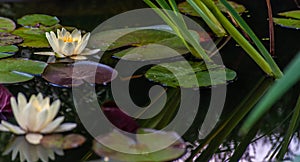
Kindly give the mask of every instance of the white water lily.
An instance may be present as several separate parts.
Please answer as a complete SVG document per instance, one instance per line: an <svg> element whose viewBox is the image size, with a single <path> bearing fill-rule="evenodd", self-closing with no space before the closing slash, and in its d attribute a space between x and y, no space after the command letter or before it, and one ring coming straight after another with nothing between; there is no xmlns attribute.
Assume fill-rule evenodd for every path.
<svg viewBox="0 0 300 162"><path fill-rule="evenodd" d="M57 36L53 31L49 32L46 32L46 37L48 41L54 52L38 52L34 54L54 55L59 58L62 58L69 57L73 59L86 59L85 55L89 55L94 54L100 51L100 49L93 49L93 50L86 48L88 41L90 37L90 33L86 33L82 38L81 31L76 29L72 31L72 33L68 32L65 28L62 28L62 30L57 29Z"/></svg>
<svg viewBox="0 0 300 162"><path fill-rule="evenodd" d="M69 131L76 127L76 123L66 123L62 124L64 117L62 116L59 117L54 120L54 119L57 114L60 107L60 101L58 100L54 101L50 106L50 101L49 97L44 98L40 92L36 97L36 95L32 95L28 103L25 96L21 93L18 93L18 104L15 98L11 96L11 104L14 116L19 126L14 125L6 121L2 120L0 126L0 130L5 131L9 131L19 135L27 134L25 136L26 140L32 144L39 144L44 134Z"/></svg>

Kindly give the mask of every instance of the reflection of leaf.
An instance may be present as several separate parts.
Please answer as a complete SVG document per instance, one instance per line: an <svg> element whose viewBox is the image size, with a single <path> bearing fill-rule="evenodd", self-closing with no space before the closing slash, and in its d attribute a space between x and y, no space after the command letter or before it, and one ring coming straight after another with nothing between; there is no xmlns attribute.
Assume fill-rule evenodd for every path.
<svg viewBox="0 0 300 162"><path fill-rule="evenodd" d="M194 10L192 6L190 6L188 2L183 2L178 5L178 10L179 8L180 12L188 14L192 16L198 16L199 18L199 14ZM242 5L236 3L232 1L228 1L238 13L242 13L246 11L245 7ZM227 8L219 1L214 1L217 7L223 12L227 12Z"/></svg>
<svg viewBox="0 0 300 162"><path fill-rule="evenodd" d="M15 44L21 43L23 40L23 39L16 35L15 35L8 33L1 33L0 31L0 46L10 45Z"/></svg>
<svg viewBox="0 0 300 162"><path fill-rule="evenodd" d="M181 156L185 151L185 145L182 139L174 132L166 132L147 129L142 129L138 131L146 134L136 134L136 141L126 136L117 131L114 131L105 136L101 137L97 137L97 141L99 141L103 144L100 144L95 141L94 144L93 149L98 155L103 156L107 156L113 159L125 161L169 161L177 158ZM111 147L115 149L107 148Z"/></svg>
<svg viewBox="0 0 300 162"><path fill-rule="evenodd" d="M9 58L7 59L1 59L0 62L0 83L15 83L22 82L30 80L35 76L32 75L40 74L42 73L47 64L43 62L41 62L23 59Z"/></svg>
<svg viewBox="0 0 300 162"><path fill-rule="evenodd" d="M278 18L273 18L274 23L284 27L299 29L300 29L300 20L294 19Z"/></svg>
<svg viewBox="0 0 300 162"><path fill-rule="evenodd" d="M52 26L58 23L59 21L57 17L53 16L46 15L42 14L33 14L31 15L26 15L21 18L17 20L18 24L22 25L23 26L36 26L41 24L45 26Z"/></svg>
<svg viewBox="0 0 300 162"><path fill-rule="evenodd" d="M18 47L13 45L8 45L10 46L0 46L0 58L3 58L11 56L15 54L15 52L19 51L18 50Z"/></svg>
<svg viewBox="0 0 300 162"><path fill-rule="evenodd" d="M45 31L38 28L27 28L21 27L14 31L13 34L17 35L23 38L24 40L24 42L19 46L28 47L33 47L37 48L50 47L45 35Z"/></svg>
<svg viewBox="0 0 300 162"><path fill-rule="evenodd" d="M185 61L177 61L179 62L165 63L154 66L146 72L145 76L150 80L161 83L161 84L172 87L182 87L189 88L200 87L204 87L213 85L224 84L229 80L233 80L236 76L235 72L229 69L224 69L224 67L215 64L211 65L207 68L204 62L189 62L189 64ZM178 81L174 74L180 78L180 84ZM198 78L197 79L198 83L195 81L194 77ZM224 72L226 72L226 77L225 79Z"/></svg>
<svg viewBox="0 0 300 162"><path fill-rule="evenodd" d="M295 11L290 11L279 13L278 14L278 15L292 18L299 19L300 19L300 10L293 10Z"/></svg>
<svg viewBox="0 0 300 162"><path fill-rule="evenodd" d="M11 20L11 19L3 17L0 17L0 32L9 32L14 30L16 26L14 22L14 21Z"/></svg>
<svg viewBox="0 0 300 162"><path fill-rule="evenodd" d="M6 120L6 116L8 115L12 115L12 111L10 101L10 97L11 99L12 95L4 86L0 85L0 119L2 119Z"/></svg>
<svg viewBox="0 0 300 162"><path fill-rule="evenodd" d="M61 63L57 63L49 64L42 75L44 79L45 79L50 82L61 86L69 87L74 86L78 86L86 82L100 84L105 84L109 82L114 79L117 75L117 72L109 66L89 61L81 61L71 64Z"/></svg>

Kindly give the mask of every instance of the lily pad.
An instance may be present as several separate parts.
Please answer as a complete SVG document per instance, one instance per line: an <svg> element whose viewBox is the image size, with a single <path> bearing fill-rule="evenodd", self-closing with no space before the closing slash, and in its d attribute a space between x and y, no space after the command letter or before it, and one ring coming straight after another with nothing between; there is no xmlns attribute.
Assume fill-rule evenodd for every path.
<svg viewBox="0 0 300 162"><path fill-rule="evenodd" d="M236 73L231 70L215 64L207 65L203 62L195 62L177 61L179 62L165 63L156 65L151 68L147 71L145 75L148 79L152 81L157 82L166 86L175 87L183 87L187 88L204 87L221 84L225 84L227 80L228 81L235 79ZM175 76L181 77L180 84ZM224 73L224 69L226 73L226 79ZM197 81L194 80L196 76ZM173 74L175 72L176 76Z"/></svg>
<svg viewBox="0 0 300 162"><path fill-rule="evenodd" d="M193 8L188 2L183 2L179 4L178 3L178 8L180 12L193 16L195 16L200 17L200 16ZM245 12L246 10L246 8L244 6L232 1L228 1L229 4L239 13L240 13L240 14ZM214 1L216 5L221 11L226 13L227 12L227 8L219 1Z"/></svg>
<svg viewBox="0 0 300 162"><path fill-rule="evenodd" d="M290 11L279 13L278 14L278 15L287 17L291 18L300 19L300 10L292 10L294 11Z"/></svg>
<svg viewBox="0 0 300 162"><path fill-rule="evenodd" d="M117 148L119 149L113 150L95 141L93 146L93 150L100 156L107 156L113 159L125 161L135 161L133 162L142 161L170 161L179 157L185 153L185 146L184 142L177 133L173 132L166 132L147 129L138 130L144 133L150 133L153 135L144 137L143 134L136 134L136 140L130 138L124 135L117 131L113 131L113 132L105 136L101 137L97 137L97 141L100 141L111 147ZM157 148L164 148L157 151L150 151L153 150L157 150ZM126 150L127 153L120 152ZM121 150L119 152L116 150Z"/></svg>
<svg viewBox="0 0 300 162"><path fill-rule="evenodd" d="M30 47L41 48L50 47L50 46L47 40L45 35L45 31L38 28L27 28L21 27L14 31L13 34L17 35L23 38L24 40L24 42L20 44L20 46L25 47Z"/></svg>
<svg viewBox="0 0 300 162"><path fill-rule="evenodd" d="M10 46L0 46L0 58L3 58L11 56L15 54L15 52L17 52L19 50L17 46L13 45L8 45Z"/></svg>
<svg viewBox="0 0 300 162"><path fill-rule="evenodd" d="M16 26L13 20L9 19L10 18L0 17L0 32L8 32L13 31L16 27Z"/></svg>
<svg viewBox="0 0 300 162"><path fill-rule="evenodd" d="M48 26L52 26L59 23L59 19L57 17L53 16L46 15L42 14L34 14L30 15L26 15L21 18L20 17L17 21L17 23L23 26L31 26L36 27L40 25Z"/></svg>
<svg viewBox="0 0 300 162"><path fill-rule="evenodd" d="M43 78L48 81L54 84L66 87L78 86L84 83L84 82L100 84L106 84L110 82L112 80L116 78L117 74L117 72L112 68L106 65L94 62L88 61L79 61L81 62L71 63L53 63L48 65L42 75Z"/></svg>
<svg viewBox="0 0 300 162"><path fill-rule="evenodd" d="M84 136L77 134L71 134L64 136L61 134L54 134L52 135L48 135L43 137L41 141L41 145L42 145L46 148L66 149L71 149L76 148L80 146L84 143L85 143L86 139Z"/></svg>
<svg viewBox="0 0 300 162"><path fill-rule="evenodd" d="M47 64L43 62L36 61L24 59L10 58L6 59L1 59L0 62L0 83L15 83L27 81L33 79L34 75L37 75L42 73Z"/></svg>
<svg viewBox="0 0 300 162"><path fill-rule="evenodd" d="M23 40L22 38L16 35L15 35L8 33L4 33L0 32L0 46L4 46L9 45L21 43Z"/></svg>
<svg viewBox="0 0 300 162"><path fill-rule="evenodd" d="M298 29L300 29L300 20L294 19L278 18L273 18L274 23L279 25L283 27Z"/></svg>

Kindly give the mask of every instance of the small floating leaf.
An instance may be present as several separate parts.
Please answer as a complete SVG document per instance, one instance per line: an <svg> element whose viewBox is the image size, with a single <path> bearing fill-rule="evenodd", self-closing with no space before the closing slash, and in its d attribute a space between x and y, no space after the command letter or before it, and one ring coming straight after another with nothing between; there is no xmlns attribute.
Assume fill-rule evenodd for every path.
<svg viewBox="0 0 300 162"><path fill-rule="evenodd" d="M21 43L23 40L22 38L16 35L15 35L8 33L4 33L0 32L0 46L4 46L9 45Z"/></svg>
<svg viewBox="0 0 300 162"><path fill-rule="evenodd" d="M230 69L226 69L223 67L215 64L207 65L203 62L190 62L187 65L186 61L177 61L179 62L165 63L156 65L151 68L147 71L145 75L149 80L157 82L167 86L174 87L181 87L190 88L201 87L205 87L213 85L224 84L228 81L232 80L236 77L236 73ZM173 73L182 78L180 84L177 79ZM194 77L198 78L197 79L198 83L194 83ZM226 79L223 74L225 69L226 75Z"/></svg>
<svg viewBox="0 0 300 162"><path fill-rule="evenodd" d="M45 148L66 149L71 149L76 148L82 145L86 140L87 139L83 136L78 134L69 134L65 136L64 136L61 134L53 134L51 135L47 135L43 137L41 141L41 146L42 144Z"/></svg>
<svg viewBox="0 0 300 162"><path fill-rule="evenodd" d="M43 74L42 73L43 78L52 83L62 86L69 87L74 86L78 86L84 83L84 82L100 84L105 84L109 82L114 79L117 75L117 72L112 68L106 65L97 63L96 62L86 61L78 61L80 62L72 63L57 63L49 64L46 68Z"/></svg>
<svg viewBox="0 0 300 162"><path fill-rule="evenodd" d="M300 19L300 10L293 10L295 11L290 11L279 13L278 14L278 15L287 17L291 18Z"/></svg>
<svg viewBox="0 0 300 162"><path fill-rule="evenodd" d="M71 149L76 148L82 145L86 140L87 139L83 136L78 134L70 134L68 135L67 135L63 138L62 149Z"/></svg>
<svg viewBox="0 0 300 162"><path fill-rule="evenodd" d="M143 134L136 134L136 141L124 135L117 131L113 131L113 132L105 136L101 137L97 137L97 141L101 141L101 143L105 143L105 145L110 146L117 148L123 152L125 148L128 153L120 152L111 149L102 145L95 141L93 146L93 150L100 156L107 156L113 159L125 161L136 161L134 162L143 161L170 161L179 157L184 154L185 150L185 146L184 142L177 133L173 132L168 132L146 129L140 129L139 132L148 133L152 135L150 138L143 137ZM164 148L157 151L151 151L159 148Z"/></svg>
<svg viewBox="0 0 300 162"><path fill-rule="evenodd" d="M0 58L3 58L11 56L15 54L15 52L19 51L18 50L18 47L14 45L10 45L8 46L0 46Z"/></svg>
<svg viewBox="0 0 300 162"><path fill-rule="evenodd" d="M34 77L33 75L41 74L46 66L47 64L43 62L35 61L24 59L9 58L7 59L1 59L0 62L0 83L15 83L22 82L30 80Z"/></svg>
<svg viewBox="0 0 300 162"><path fill-rule="evenodd" d="M9 19L10 18L0 17L0 32L9 32L14 30L16 26L13 20Z"/></svg>
<svg viewBox="0 0 300 162"><path fill-rule="evenodd" d="M188 2L183 2L179 4L178 3L178 8L180 12L188 14L188 15L200 17L198 13L194 10L192 6L190 6ZM240 14L245 12L246 10L246 8L242 5L236 3L232 1L228 1L233 8L239 13L240 13ZM214 1L216 5L221 11L226 13L227 12L227 8L219 1Z"/></svg>
<svg viewBox="0 0 300 162"><path fill-rule="evenodd" d="M294 19L278 18L273 18L274 23L284 27L292 28L296 29L300 29L300 20Z"/></svg>
<svg viewBox="0 0 300 162"><path fill-rule="evenodd" d="M58 23L59 21L58 17L52 16L41 14L33 14L31 15L26 15L21 18L17 20L18 24L22 25L23 26L31 26L35 27L41 25L48 26L52 26Z"/></svg>
<svg viewBox="0 0 300 162"><path fill-rule="evenodd" d="M32 47L39 48L50 47L50 46L47 40L45 35L45 31L38 28L27 28L21 27L14 31L13 34L17 35L23 38L24 40L24 42L19 46L28 47Z"/></svg>

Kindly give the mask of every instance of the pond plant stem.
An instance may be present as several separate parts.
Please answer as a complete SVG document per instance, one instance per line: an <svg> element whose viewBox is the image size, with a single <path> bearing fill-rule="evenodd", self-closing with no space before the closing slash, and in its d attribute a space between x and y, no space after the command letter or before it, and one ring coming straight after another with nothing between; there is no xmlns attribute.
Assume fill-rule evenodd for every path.
<svg viewBox="0 0 300 162"><path fill-rule="evenodd" d="M270 41L269 39L270 43L269 43L270 45L270 54L273 56L275 56L275 44L274 27L273 22L272 9L270 0L266 0L266 2L268 10L268 15L269 19L268 17L269 25L269 35Z"/></svg>

